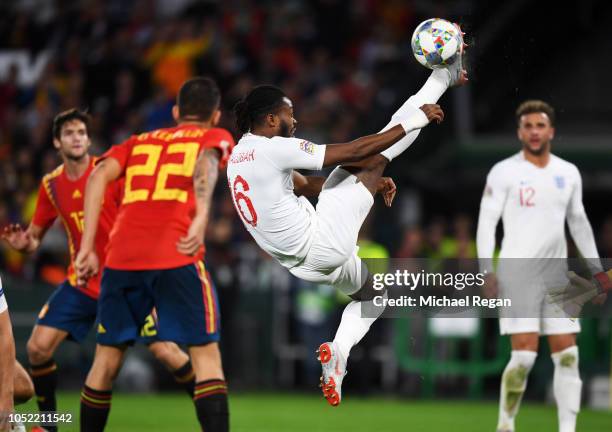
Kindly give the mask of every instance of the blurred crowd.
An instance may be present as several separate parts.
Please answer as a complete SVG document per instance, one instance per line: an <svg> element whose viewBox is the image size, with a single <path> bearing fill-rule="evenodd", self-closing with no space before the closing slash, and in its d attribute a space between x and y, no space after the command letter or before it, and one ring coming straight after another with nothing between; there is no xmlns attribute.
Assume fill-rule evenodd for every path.
<svg viewBox="0 0 612 432"><path fill-rule="evenodd" d="M256 83L274 83L282 87L296 103L300 135L316 142L342 142L383 126L386 119L410 89L396 83L407 83L405 62L410 61L409 34L404 30L411 27L415 19L412 9L400 1L363 0L352 2L349 9L343 1L324 0L307 2L260 2L241 0L219 2L138 0L133 2L96 0L76 2L25 0L1 5L0 55L21 52L29 56L29 65L39 68L36 78L31 80L32 70L20 70L24 63L4 59L0 67L0 227L10 223L26 223L32 218L39 179L60 162L52 145L51 121L58 112L73 107L87 109L93 118L90 130L94 153L100 153L134 133L172 125L171 108L178 89L183 81L194 75L202 74L214 77L221 87L223 98L223 126L235 132L231 110L232 105ZM227 235L229 221L235 221L221 181L218 211L221 222L214 229L218 238ZM21 256L2 250L3 266L16 273L41 274L40 266L28 267ZM52 263L64 249L60 232L51 232L42 254ZM53 268L44 278L55 281L63 277Z"/></svg>

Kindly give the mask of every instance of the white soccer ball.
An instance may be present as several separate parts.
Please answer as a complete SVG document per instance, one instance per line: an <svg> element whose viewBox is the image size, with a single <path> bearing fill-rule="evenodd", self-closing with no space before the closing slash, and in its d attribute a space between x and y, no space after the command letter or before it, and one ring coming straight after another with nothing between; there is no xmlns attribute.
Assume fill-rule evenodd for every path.
<svg viewBox="0 0 612 432"><path fill-rule="evenodd" d="M438 18L433 18L425 21L418 25L413 34L411 42L413 54L419 63L428 68L433 69L444 67L455 62L460 54L462 42L462 36L458 27L452 23L446 20Z"/></svg>

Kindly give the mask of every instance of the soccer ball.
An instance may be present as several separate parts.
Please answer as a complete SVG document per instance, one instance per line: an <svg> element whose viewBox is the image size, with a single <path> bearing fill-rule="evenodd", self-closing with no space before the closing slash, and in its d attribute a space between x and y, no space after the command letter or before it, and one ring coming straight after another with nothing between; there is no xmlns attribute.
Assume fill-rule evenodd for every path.
<svg viewBox="0 0 612 432"><path fill-rule="evenodd" d="M425 21L418 25L413 34L411 43L413 53L418 62L430 69L434 69L444 67L455 62L460 54L462 42L462 36L458 27L446 20L438 18L433 18Z"/></svg>

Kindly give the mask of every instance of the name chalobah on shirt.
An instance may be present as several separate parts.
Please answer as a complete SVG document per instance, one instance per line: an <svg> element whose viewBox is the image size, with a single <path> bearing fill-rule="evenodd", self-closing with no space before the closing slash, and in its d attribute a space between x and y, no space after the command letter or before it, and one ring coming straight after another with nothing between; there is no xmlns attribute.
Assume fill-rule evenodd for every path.
<svg viewBox="0 0 612 432"><path fill-rule="evenodd" d="M463 308L468 307L484 307L492 309L496 308L511 307L512 303L511 299L505 298L495 298L491 299L479 296L468 296L461 298L456 298L444 296L422 296L418 297L402 296L395 298L386 298L381 295L373 297L373 304L377 307L459 307Z"/></svg>

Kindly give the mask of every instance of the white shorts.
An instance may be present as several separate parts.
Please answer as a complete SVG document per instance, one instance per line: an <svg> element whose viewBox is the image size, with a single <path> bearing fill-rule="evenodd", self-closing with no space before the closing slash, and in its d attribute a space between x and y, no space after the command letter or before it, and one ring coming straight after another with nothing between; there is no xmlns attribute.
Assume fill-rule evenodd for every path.
<svg viewBox="0 0 612 432"><path fill-rule="evenodd" d="M580 324L578 319L564 318L500 318L500 334L505 335L510 334L533 333L538 333L541 335L547 335L570 334L579 333L581 329Z"/></svg>
<svg viewBox="0 0 612 432"><path fill-rule="evenodd" d="M499 298L511 298L513 307L509 310L504 310L500 319L500 334L538 333L542 335L550 335L579 333L581 328L577 318L568 317L565 311L548 300L547 293L555 286L567 283L565 260L544 260L504 259L498 268Z"/></svg>
<svg viewBox="0 0 612 432"><path fill-rule="evenodd" d="M1 278L0 280L0 314L8 309L6 298L4 295Z"/></svg>
<svg viewBox="0 0 612 432"><path fill-rule="evenodd" d="M289 270L296 277L312 282L330 284L349 295L358 291L366 280L367 270L357 255L358 248L356 244L359 231L373 204L374 200L372 195L362 183L357 181L357 177L338 166L328 177L321 190L316 208L317 226L310 249L303 262Z"/></svg>

